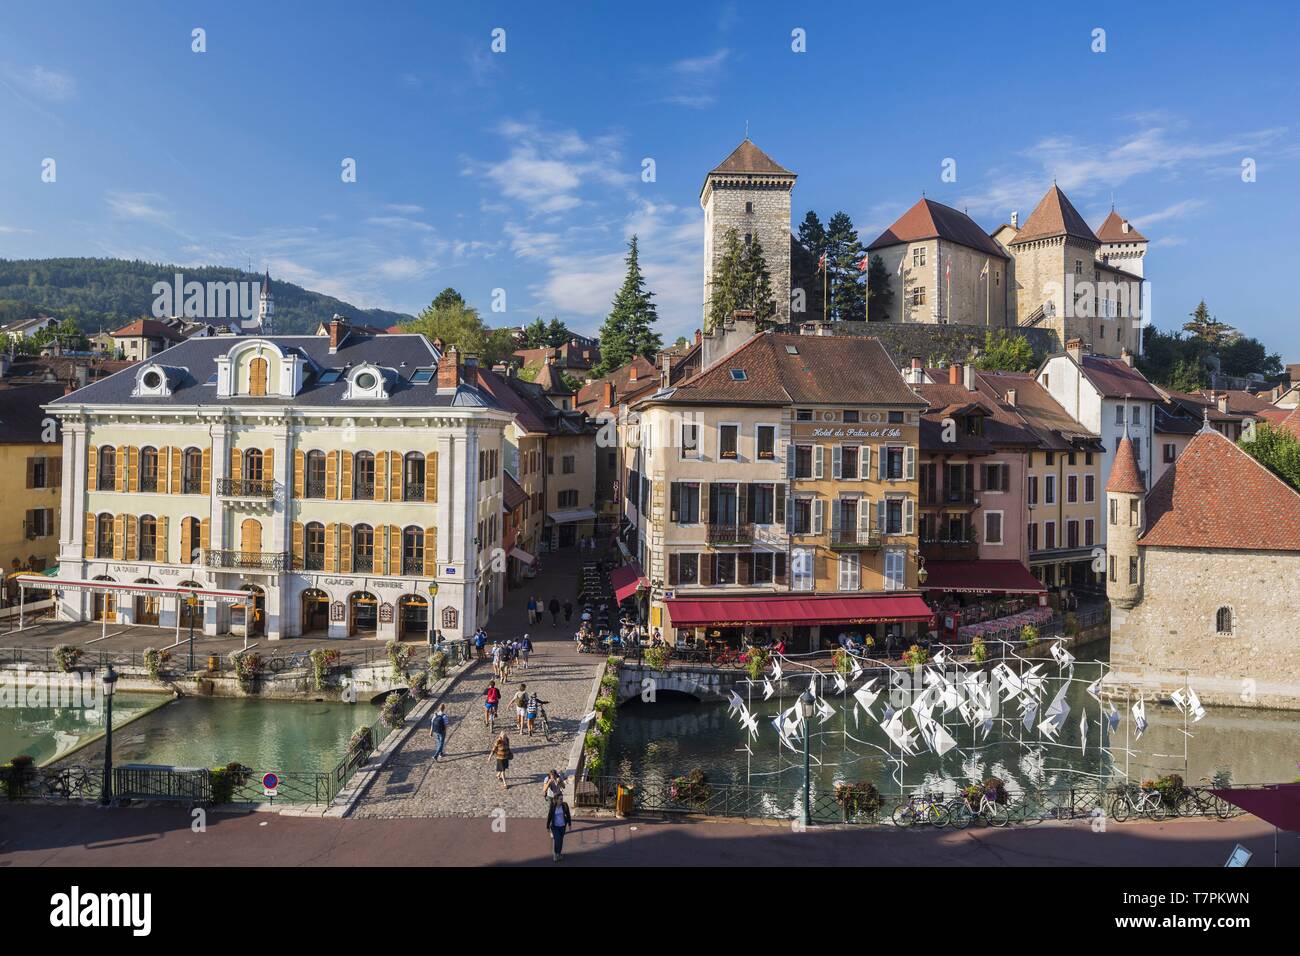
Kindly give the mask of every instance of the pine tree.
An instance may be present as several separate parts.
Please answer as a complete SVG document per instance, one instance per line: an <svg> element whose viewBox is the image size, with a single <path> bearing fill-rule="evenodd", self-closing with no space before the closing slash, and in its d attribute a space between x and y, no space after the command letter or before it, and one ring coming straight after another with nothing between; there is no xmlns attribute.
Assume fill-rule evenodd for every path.
<svg viewBox="0 0 1300 956"><path fill-rule="evenodd" d="M523 329L523 346L527 348L539 348L544 347L548 344L546 323L540 316Z"/></svg>
<svg viewBox="0 0 1300 956"><path fill-rule="evenodd" d="M1206 302L1202 299L1190 317L1191 321L1184 324L1183 329L1203 341L1212 348L1216 350L1232 341L1238 335L1235 329L1210 316Z"/></svg>
<svg viewBox="0 0 1300 956"><path fill-rule="evenodd" d="M867 293L869 306L866 318L871 321L888 321L891 314L891 308L894 302L894 294L890 276L879 255L875 255L870 260L867 278Z"/></svg>
<svg viewBox="0 0 1300 956"><path fill-rule="evenodd" d="M827 225L827 245L830 292L830 317L838 321L865 320L866 287L862 279L863 273L859 267L865 251L849 216L842 211L834 214Z"/></svg>
<svg viewBox="0 0 1300 956"><path fill-rule="evenodd" d="M815 211L810 210L806 214L798 229L798 239L800 243L815 259L819 258L826 247L827 235L826 230Z"/></svg>
<svg viewBox="0 0 1300 956"><path fill-rule="evenodd" d="M567 343L571 339L571 334L563 322L555 316L548 325L546 329L546 339L545 343L552 347L558 347Z"/></svg>
<svg viewBox="0 0 1300 956"><path fill-rule="evenodd" d="M742 243L736 229L729 229L724 233L722 253L715 269L710 290L710 310L705 324L711 329L730 320L735 310L750 310L754 312L756 327L760 329L771 323L776 314L776 305L769 272L761 244L755 236L747 243Z"/></svg>
<svg viewBox="0 0 1300 956"><path fill-rule="evenodd" d="M776 305L769 272L760 241L755 235L744 247L741 262L742 281L741 300L741 307L753 310L757 330L762 330L771 324L776 314Z"/></svg>
<svg viewBox="0 0 1300 956"><path fill-rule="evenodd" d="M653 327L658 318L656 307L652 301L654 294L646 289L644 276L640 269L637 236L633 235L629 242L629 251L625 259L627 271L623 285L613 300L612 307L599 333L601 361L593 373L598 377L624 365L638 355L651 359L662 347L661 337Z"/></svg>

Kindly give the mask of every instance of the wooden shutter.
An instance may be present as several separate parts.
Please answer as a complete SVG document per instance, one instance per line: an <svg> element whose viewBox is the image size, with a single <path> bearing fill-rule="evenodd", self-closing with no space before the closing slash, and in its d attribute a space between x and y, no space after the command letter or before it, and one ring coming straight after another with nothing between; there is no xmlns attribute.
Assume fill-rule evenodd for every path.
<svg viewBox="0 0 1300 956"><path fill-rule="evenodd" d="M818 497L813 500L813 523L812 534L817 535L824 533L824 513L825 499Z"/></svg>
<svg viewBox="0 0 1300 956"><path fill-rule="evenodd" d="M387 501L388 481L388 464L389 454L386 450L377 453L375 457L374 480L374 489L373 500L378 501Z"/></svg>
<svg viewBox="0 0 1300 956"><path fill-rule="evenodd" d="M788 584L787 563L787 555L784 553L778 553L774 555L774 583L784 586Z"/></svg>
<svg viewBox="0 0 1300 956"><path fill-rule="evenodd" d="M26 460L26 481L25 488L30 489L34 488L35 484L35 466L38 458L33 457L28 457Z"/></svg>
<svg viewBox="0 0 1300 956"><path fill-rule="evenodd" d="M859 500L858 515L858 530L861 536L859 540L865 543L866 539L866 534L870 531L871 517L871 508L869 499L863 498Z"/></svg>
<svg viewBox="0 0 1300 956"><path fill-rule="evenodd" d="M211 546L211 518L203 518L200 523L200 541L199 546L201 553L209 550ZM201 554L200 560L203 558Z"/></svg>
<svg viewBox="0 0 1300 956"><path fill-rule="evenodd" d="M206 495L210 494L212 485L212 461L211 448L206 448L202 450L201 474L201 480L202 484L201 493Z"/></svg>
<svg viewBox="0 0 1300 956"><path fill-rule="evenodd" d="M670 509L669 520L674 523L679 521L679 513L681 490L681 486L679 482L674 481L670 483Z"/></svg>
<svg viewBox="0 0 1300 956"><path fill-rule="evenodd" d="M871 476L871 446L865 444L860 447L860 477L864 480L869 480Z"/></svg>
<svg viewBox="0 0 1300 956"><path fill-rule="evenodd" d="M429 502L437 502L438 456L437 451L426 452L425 465L425 492L424 501Z"/></svg>
<svg viewBox="0 0 1300 956"><path fill-rule="evenodd" d="M737 583L740 585L746 585L750 584L752 579L753 557L753 552L741 552L737 557Z"/></svg>
<svg viewBox="0 0 1300 956"><path fill-rule="evenodd" d="M842 463L843 461L843 445L837 444L832 447L832 478L839 479L843 477L842 473L843 469Z"/></svg>
<svg viewBox="0 0 1300 956"><path fill-rule="evenodd" d="M139 493L139 463L140 451L138 447L134 446L128 446L127 451L127 490L131 493Z"/></svg>
<svg viewBox="0 0 1300 956"><path fill-rule="evenodd" d="M877 526L882 534L887 533L887 504L886 499L882 498L877 503Z"/></svg>
<svg viewBox="0 0 1300 956"><path fill-rule="evenodd" d="M841 500L835 497L832 501L832 519L831 528L833 533L838 532L842 530L841 507Z"/></svg>
<svg viewBox="0 0 1300 956"><path fill-rule="evenodd" d="M904 477L908 480L914 480L916 477L916 446L905 446Z"/></svg>
<svg viewBox="0 0 1300 956"><path fill-rule="evenodd" d="M404 459L402 453L393 450L389 455L389 501L403 501L403 473Z"/></svg>
<svg viewBox="0 0 1300 956"><path fill-rule="evenodd" d="M232 447L230 450L230 470L229 477L233 480L239 481L242 477L242 454L238 448Z"/></svg>
<svg viewBox="0 0 1300 956"><path fill-rule="evenodd" d="M293 465L293 496L297 499L302 499L305 495L305 452L299 449L294 450Z"/></svg>
<svg viewBox="0 0 1300 956"><path fill-rule="evenodd" d="M1005 492L1010 490L1009 473L1009 464L1000 464L1000 471L1001 491ZM1076 499L1077 497L1077 479L1076 481Z"/></svg>
<svg viewBox="0 0 1300 956"><path fill-rule="evenodd" d="M774 486L774 517L777 524L785 526L786 521L786 487L785 483L776 483Z"/></svg>
<svg viewBox="0 0 1300 956"><path fill-rule="evenodd" d="M275 469L275 456L273 448L268 448L263 450L263 464L262 477L264 481L274 483Z"/></svg>
<svg viewBox="0 0 1300 956"><path fill-rule="evenodd" d="M436 577L436 559L437 527L426 527L424 533L424 576L431 577Z"/></svg>
<svg viewBox="0 0 1300 956"><path fill-rule="evenodd" d="M677 585L679 578L679 556L676 552L668 555L668 585L672 586Z"/></svg>
<svg viewBox="0 0 1300 956"><path fill-rule="evenodd" d="M161 563L168 563L169 518L165 516L157 517L155 545L155 560Z"/></svg>
<svg viewBox="0 0 1300 956"><path fill-rule="evenodd" d="M338 570L342 573L350 573L352 569L352 553L353 549L352 532L352 526L341 523L338 526L339 548L339 566Z"/></svg>
<svg viewBox="0 0 1300 956"><path fill-rule="evenodd" d="M748 483L738 483L736 487L736 500L737 526L744 526L748 521L748 517L751 512L750 503L750 496L752 492L752 485Z"/></svg>
<svg viewBox="0 0 1300 956"><path fill-rule="evenodd" d="M187 517L182 519L181 523L179 563L193 563L194 559L193 553L194 545L192 530L193 526L192 520Z"/></svg>
<svg viewBox="0 0 1300 956"><path fill-rule="evenodd" d="M793 480L796 476L796 462L795 445L792 443L787 443L786 448L786 476L788 480Z"/></svg>
<svg viewBox="0 0 1300 956"><path fill-rule="evenodd" d="M824 456L825 446L819 444L814 447L814 478L821 479L824 477Z"/></svg>
<svg viewBox="0 0 1300 956"><path fill-rule="evenodd" d="M388 575L400 575L405 573L402 533L402 526L392 524L389 528L389 568Z"/></svg>
<svg viewBox="0 0 1300 956"><path fill-rule="evenodd" d="M715 555L711 553L701 553L699 559L699 584L709 586L713 585Z"/></svg>
<svg viewBox="0 0 1300 956"><path fill-rule="evenodd" d="M711 511L710 505L713 492L712 483L706 482L700 482L699 487L699 506L700 522L706 525L709 523Z"/></svg>
<svg viewBox="0 0 1300 956"><path fill-rule="evenodd" d="M262 527L260 521L254 518L248 518L241 523L240 550L249 553L260 553L262 549Z"/></svg>
<svg viewBox="0 0 1300 956"><path fill-rule="evenodd" d="M387 567L387 526L382 524L374 527L373 531L372 558L373 573L380 575L385 575L389 573Z"/></svg>
<svg viewBox="0 0 1300 956"><path fill-rule="evenodd" d="M87 512L85 519L85 532L84 553L86 558L93 558L97 555L95 551L97 532L97 516L93 513Z"/></svg>
<svg viewBox="0 0 1300 956"><path fill-rule="evenodd" d="M325 458L325 496L327 500L335 500L339 499L338 476L338 466L335 452L327 452Z"/></svg>
<svg viewBox="0 0 1300 956"><path fill-rule="evenodd" d="M87 482L87 491L93 491L97 489L98 469L98 456L99 450L97 446L89 446L86 468Z"/></svg>
<svg viewBox="0 0 1300 956"><path fill-rule="evenodd" d="M352 500L354 488L354 453L343 450L340 454L340 463L338 493L338 500Z"/></svg>
<svg viewBox="0 0 1300 956"><path fill-rule="evenodd" d="M115 465L114 490L120 492L127 490L126 482L127 478L127 473L126 462L128 455L127 446L117 446L115 457Z"/></svg>
<svg viewBox="0 0 1300 956"><path fill-rule="evenodd" d="M305 555L305 529L303 523L293 521L291 531L291 567L297 568L305 565L301 560Z"/></svg>
<svg viewBox="0 0 1300 956"><path fill-rule="evenodd" d="M113 550L113 558L117 560L124 560L125 530L125 516L120 514L114 517L113 522L114 529Z"/></svg>
<svg viewBox="0 0 1300 956"><path fill-rule="evenodd" d="M171 447L170 452L169 468L170 476L169 493L174 494L182 494L183 456L183 450L178 447Z"/></svg>
<svg viewBox="0 0 1300 956"><path fill-rule="evenodd" d="M330 572L337 572L337 540L336 523L326 523L324 534L324 545L325 549L324 562L324 570Z"/></svg>
<svg viewBox="0 0 1300 956"><path fill-rule="evenodd" d="M904 533L908 535L915 535L915 501L909 496L904 502Z"/></svg>

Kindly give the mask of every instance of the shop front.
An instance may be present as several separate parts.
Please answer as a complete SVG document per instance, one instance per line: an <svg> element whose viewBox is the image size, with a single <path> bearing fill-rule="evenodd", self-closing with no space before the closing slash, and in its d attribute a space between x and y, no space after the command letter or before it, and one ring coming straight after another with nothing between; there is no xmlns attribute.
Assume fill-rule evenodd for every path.
<svg viewBox="0 0 1300 956"><path fill-rule="evenodd" d="M1023 564L1014 560L973 560L969 561L931 561L926 564L927 578L924 587L927 601L936 613L939 637L944 641L956 642L975 625L996 626L1003 621L1006 628L1016 627L1039 616L1046 605L1046 588Z"/></svg>

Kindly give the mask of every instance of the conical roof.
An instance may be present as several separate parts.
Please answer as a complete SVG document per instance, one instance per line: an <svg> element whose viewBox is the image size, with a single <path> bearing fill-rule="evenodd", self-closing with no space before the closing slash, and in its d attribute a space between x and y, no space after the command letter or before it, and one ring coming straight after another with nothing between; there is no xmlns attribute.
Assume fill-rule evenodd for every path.
<svg viewBox="0 0 1300 956"><path fill-rule="evenodd" d="M1030 215L1010 244L1018 244L1030 241L1056 237L1061 235L1097 242L1097 237L1063 192L1054 184Z"/></svg>
<svg viewBox="0 0 1300 956"><path fill-rule="evenodd" d="M1124 227L1127 222L1113 208L1106 219L1096 233L1098 239L1104 242L1142 242L1148 240L1129 222L1126 233Z"/></svg>
<svg viewBox="0 0 1300 956"><path fill-rule="evenodd" d="M733 174L738 173L751 173L793 176L792 172L777 163L747 137L726 159L711 171L711 173Z"/></svg>
<svg viewBox="0 0 1300 956"><path fill-rule="evenodd" d="M1137 460L1133 442L1126 434L1119 444L1106 488L1107 492L1145 495L1146 489Z"/></svg>

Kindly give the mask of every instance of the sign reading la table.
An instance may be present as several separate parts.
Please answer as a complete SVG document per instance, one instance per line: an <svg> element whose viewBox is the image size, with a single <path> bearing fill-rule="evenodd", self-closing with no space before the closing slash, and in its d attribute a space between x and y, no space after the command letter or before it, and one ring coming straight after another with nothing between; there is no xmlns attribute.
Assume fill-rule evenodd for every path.
<svg viewBox="0 0 1300 956"><path fill-rule="evenodd" d="M279 782L279 778L277 774L273 772L267 772L262 778L265 796L272 797L277 795Z"/></svg>

